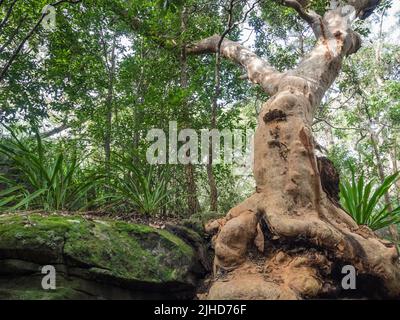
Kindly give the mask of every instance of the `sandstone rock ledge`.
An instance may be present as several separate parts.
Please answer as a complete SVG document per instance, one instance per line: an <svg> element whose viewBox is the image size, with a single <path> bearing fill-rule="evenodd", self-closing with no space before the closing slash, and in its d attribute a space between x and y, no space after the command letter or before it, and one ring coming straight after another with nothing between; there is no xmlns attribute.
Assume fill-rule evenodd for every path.
<svg viewBox="0 0 400 320"><path fill-rule="evenodd" d="M205 272L196 254L196 250L180 238L167 231L155 229L147 226L109 220L89 220L79 216L3 214L0 218L0 299L191 299L195 297L197 281ZM57 270L56 290L43 290L41 284L43 276L41 272L43 265L53 265Z"/></svg>

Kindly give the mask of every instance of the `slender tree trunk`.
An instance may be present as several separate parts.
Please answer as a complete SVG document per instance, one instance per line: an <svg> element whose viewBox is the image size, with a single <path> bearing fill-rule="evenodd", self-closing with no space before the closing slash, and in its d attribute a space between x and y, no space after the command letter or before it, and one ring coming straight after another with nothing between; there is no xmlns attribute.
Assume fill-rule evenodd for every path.
<svg viewBox="0 0 400 320"><path fill-rule="evenodd" d="M187 188L187 203L189 216L196 213L200 210L200 205L197 196L197 189L195 177L195 168L193 164L189 163L184 167L185 172ZM181 47L180 61L181 73L180 83L181 87L184 91L188 89L188 65L186 49L187 45L184 40ZM187 7L184 6L181 16L181 33L184 38L187 30L188 11ZM184 104L185 104L183 109L184 117L187 120L185 124L186 126L190 126L189 100L185 99ZM186 155L190 157L190 154Z"/></svg>
<svg viewBox="0 0 400 320"><path fill-rule="evenodd" d="M140 125L142 117L141 112L139 109L140 103L136 103L134 107L134 122L135 120L134 126L134 130L132 140L134 150L138 150L139 146L140 138Z"/></svg>
<svg viewBox="0 0 400 320"><path fill-rule="evenodd" d="M217 127L217 122L218 100L220 96L221 92L221 69L221 50L222 44L226 37L233 27L233 11L235 6L235 2L236 1L232 0L227 2L229 3L227 12L228 16L227 24L226 28L219 39L216 45L215 56L215 60L214 79L215 83L214 92L211 109L211 130L216 129ZM210 190L210 207L211 211L218 212L218 191L212 166L213 165L212 160L213 150L212 139L210 136L209 147L207 170L207 173Z"/></svg>
<svg viewBox="0 0 400 320"><path fill-rule="evenodd" d="M188 203L189 213L191 215L197 213L200 209L200 205L197 196L197 190L195 172L194 166L191 164L189 164L185 166L185 171L187 180L188 196L188 200L187 198Z"/></svg>
<svg viewBox="0 0 400 320"><path fill-rule="evenodd" d="M212 149L213 147L211 138L210 136L209 147L208 162L206 167L208 179L208 182L210 190L210 210L217 212L218 210L218 191L213 171L212 164L213 166L212 159L212 153L213 155ZM220 95L220 54L218 51L216 54L215 69L214 77L215 83L215 90L214 95L212 100L211 111L211 130L216 129L217 125L217 119L218 99Z"/></svg>
<svg viewBox="0 0 400 320"><path fill-rule="evenodd" d="M229 3L229 7L227 12L228 16L227 25L222 35L218 40L215 53L215 59L214 79L215 83L214 92L211 109L211 130L217 128L217 122L218 100L220 96L221 92L221 69L221 49L222 43L227 35L232 30L233 24L233 12L235 5L235 1L231 0ZM218 191L216 183L212 165L213 165L212 160L213 150L212 139L210 136L209 144L208 163L206 168L210 190L210 210L217 212L218 210Z"/></svg>
<svg viewBox="0 0 400 320"><path fill-rule="evenodd" d="M113 106L114 100L114 86L116 63L116 36L114 36L111 52L109 72L109 76L108 89L106 101L106 112L105 119L106 121L104 141L105 165L106 172L109 173L110 166L111 152L111 147L112 125Z"/></svg>

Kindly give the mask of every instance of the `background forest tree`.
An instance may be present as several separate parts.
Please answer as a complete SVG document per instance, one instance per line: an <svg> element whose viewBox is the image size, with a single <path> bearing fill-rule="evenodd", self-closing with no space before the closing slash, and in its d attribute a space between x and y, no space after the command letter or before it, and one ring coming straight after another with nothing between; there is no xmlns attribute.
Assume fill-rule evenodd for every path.
<svg viewBox="0 0 400 320"><path fill-rule="evenodd" d="M177 121L178 128L209 129L254 130L263 103L270 97L265 91L243 80L243 70L216 54L200 56L189 55L188 48L197 41L218 34L249 47L278 71L284 72L296 66L315 45L313 31L294 9L272 0L256 1L165 0L105 1L58 1L53 4L57 10L55 30L46 30L41 23L46 15L41 12L47 1L0 0L0 116L2 135L0 209L94 211L103 214L165 218L189 218L195 215L206 216L211 212L223 215L254 192L253 175L235 176L231 164L203 165L196 164L151 166L146 162L146 153L149 143L145 138L149 129L158 128L168 132L169 121ZM400 86L400 50L398 29L400 5L395 1L383 0L369 19L356 21L356 30L362 37L363 46L357 53L344 60L341 74L323 98L312 127L318 145L318 154L331 159L344 181L351 178L351 166L357 168L355 178L375 179L380 183L399 170ZM383 206L390 204L389 212L400 206L400 182L396 181L380 200ZM322 15L330 3L324 0L312 0L306 5ZM397 234L393 229L383 235L397 242Z"/></svg>

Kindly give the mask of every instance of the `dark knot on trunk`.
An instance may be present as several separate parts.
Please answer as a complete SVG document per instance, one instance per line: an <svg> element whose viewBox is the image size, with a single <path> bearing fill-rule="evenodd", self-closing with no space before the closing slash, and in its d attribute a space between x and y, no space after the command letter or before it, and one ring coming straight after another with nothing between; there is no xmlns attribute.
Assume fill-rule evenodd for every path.
<svg viewBox="0 0 400 320"><path fill-rule="evenodd" d="M339 183L340 181L339 174L334 165L332 161L325 157L318 157L318 167L320 174L321 184L324 191L333 202L337 205L339 205Z"/></svg>

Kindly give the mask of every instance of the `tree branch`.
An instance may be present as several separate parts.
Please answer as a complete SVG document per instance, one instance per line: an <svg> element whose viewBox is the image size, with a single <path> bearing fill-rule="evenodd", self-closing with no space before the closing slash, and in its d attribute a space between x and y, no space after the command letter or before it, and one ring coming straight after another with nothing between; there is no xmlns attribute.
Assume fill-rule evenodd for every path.
<svg viewBox="0 0 400 320"><path fill-rule="evenodd" d="M10 35L8 39L0 48L0 53L2 53L13 41L19 32L25 20L25 18L21 18L18 24L18 25L11 35Z"/></svg>
<svg viewBox="0 0 400 320"><path fill-rule="evenodd" d="M303 20L310 24L314 23L315 21L315 17L316 19L319 15L317 14L313 11L309 11L304 8L297 0L283 0L283 5L294 9L299 15Z"/></svg>
<svg viewBox="0 0 400 320"><path fill-rule="evenodd" d="M363 20L369 17L374 11L378 6L380 4L381 0L347 0L346 2L350 5L354 7L356 11L356 16Z"/></svg>
<svg viewBox="0 0 400 320"><path fill-rule="evenodd" d="M13 9L15 5L18 0L14 0L7 11L7 12L3 20L1 21L0 26L0 31L2 30L9 19L13 10Z"/></svg>
<svg viewBox="0 0 400 320"><path fill-rule="evenodd" d="M42 22L48 14L48 12L44 12L46 13L43 13L35 24L26 35L15 50L14 51L12 55L5 65L0 71L0 82L4 80L5 76L12 64L15 60L23 48L25 44L32 36L36 31ZM63 3L69 2L68 3L76 4L82 1L83 0L60 0L51 4L51 6L55 7Z"/></svg>
<svg viewBox="0 0 400 320"><path fill-rule="evenodd" d="M325 119L321 118L315 117L315 120L313 124L312 124L313 126L322 122L323 122L329 126L330 127L337 130L351 130L358 131L362 132L363 130L362 128L352 127L338 127L333 125Z"/></svg>
<svg viewBox="0 0 400 320"><path fill-rule="evenodd" d="M44 132L40 134L42 138L48 138L61 132L65 130L70 128L70 125L69 125L65 123L49 131Z"/></svg>
<svg viewBox="0 0 400 320"><path fill-rule="evenodd" d="M266 92L271 95L275 94L277 90L278 84L283 75L283 74L277 71L266 62L251 51L243 46L233 41L226 39L221 42L220 51L221 56L229 59L243 66L247 71L249 80L261 86L264 90ZM214 35L214 36L204 39L187 47L187 54L209 54L218 52L218 45L221 39L220 35Z"/></svg>

